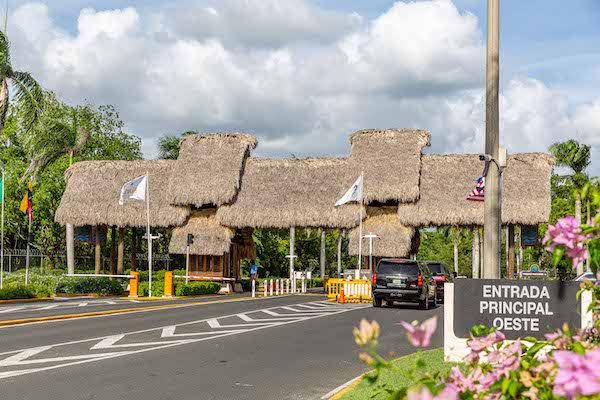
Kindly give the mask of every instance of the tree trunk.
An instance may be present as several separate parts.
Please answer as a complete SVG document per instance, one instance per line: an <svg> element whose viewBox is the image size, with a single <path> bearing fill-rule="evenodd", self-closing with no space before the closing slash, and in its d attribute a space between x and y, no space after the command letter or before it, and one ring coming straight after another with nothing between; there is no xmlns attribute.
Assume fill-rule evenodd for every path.
<svg viewBox="0 0 600 400"><path fill-rule="evenodd" d="M2 82L0 88L0 132L4 131L4 127L7 111L8 111L9 97L9 92L7 83L6 79L2 79Z"/></svg>
<svg viewBox="0 0 600 400"><path fill-rule="evenodd" d="M113 226L111 226L111 240L110 259L110 274L115 274L116 272L116 228L113 224Z"/></svg>
<svg viewBox="0 0 600 400"><path fill-rule="evenodd" d="M472 254L472 279L479 279L479 252L479 228L475 227L473 230Z"/></svg>
<svg viewBox="0 0 600 400"><path fill-rule="evenodd" d="M131 267L131 271L136 271L137 269L137 228L133 226L132 231L132 250Z"/></svg>
<svg viewBox="0 0 600 400"><path fill-rule="evenodd" d="M66 236L67 258L67 268L69 274L75 274L75 268L74 245L74 226L71 224L66 224Z"/></svg>
<svg viewBox="0 0 600 400"><path fill-rule="evenodd" d="M514 232L514 225L510 224L508 227L507 248L508 249L507 268L507 279L514 279L515 265L515 250L514 237L515 239Z"/></svg>
<svg viewBox="0 0 600 400"><path fill-rule="evenodd" d="M123 274L124 272L124 235L125 237L124 227L120 227L119 230L119 239L118 243L117 260L117 273L119 274Z"/></svg>
<svg viewBox="0 0 600 400"><path fill-rule="evenodd" d="M454 242L454 270L458 275L458 243Z"/></svg>
<svg viewBox="0 0 600 400"><path fill-rule="evenodd" d="M342 230L338 230L338 234L337 253L337 277L341 279L341 258L342 246L343 232Z"/></svg>
<svg viewBox="0 0 600 400"><path fill-rule="evenodd" d="M290 227L290 242L289 246L290 264L290 279L293 279L295 282L294 276L295 272L294 271L294 267L295 245L295 227Z"/></svg>
<svg viewBox="0 0 600 400"><path fill-rule="evenodd" d="M575 191L575 217L578 222L581 223L581 219L582 215L581 210L581 200L579 191ZM578 276L584 273L584 266L583 262L582 262L577 265L576 270Z"/></svg>
<svg viewBox="0 0 600 400"><path fill-rule="evenodd" d="M95 233L95 273L100 275L101 271L101 257L100 230L100 226L96 226Z"/></svg>
<svg viewBox="0 0 600 400"><path fill-rule="evenodd" d="M320 278L323 279L325 275L326 259L326 233L324 229L321 232L321 239L320 260Z"/></svg>

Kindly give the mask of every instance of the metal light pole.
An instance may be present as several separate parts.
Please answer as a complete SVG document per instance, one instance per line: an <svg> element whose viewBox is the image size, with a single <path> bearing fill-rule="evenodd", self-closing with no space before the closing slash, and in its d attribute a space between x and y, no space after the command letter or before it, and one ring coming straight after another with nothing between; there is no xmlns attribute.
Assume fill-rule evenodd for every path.
<svg viewBox="0 0 600 400"><path fill-rule="evenodd" d="M499 0L488 0L487 21L487 49L486 72L486 132L485 153L497 160L499 155ZM499 168L496 162L490 162L485 184L484 219L484 262L482 274L484 279L500 279L500 225Z"/></svg>
<svg viewBox="0 0 600 400"><path fill-rule="evenodd" d="M3 283L4 261L4 221L5 199L5 170L2 166L2 185L1 189L2 193L1 198L2 203L1 208L2 206L1 213L1 225L0 258L0 289L4 288L3 287Z"/></svg>
<svg viewBox="0 0 600 400"><path fill-rule="evenodd" d="M371 272L373 272L372 257L372 252L373 246L372 246L374 237L375 238L380 239L380 236L372 233L371 231L368 235L364 235L363 238L368 238L369 240L369 268Z"/></svg>

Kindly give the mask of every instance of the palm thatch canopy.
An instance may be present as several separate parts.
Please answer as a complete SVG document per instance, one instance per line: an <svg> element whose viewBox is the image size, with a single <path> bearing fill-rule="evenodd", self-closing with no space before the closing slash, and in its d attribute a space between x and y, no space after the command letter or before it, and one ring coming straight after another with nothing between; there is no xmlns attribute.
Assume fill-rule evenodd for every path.
<svg viewBox="0 0 600 400"><path fill-rule="evenodd" d="M347 166L347 159L339 158L270 159L264 158L249 158L246 163L245 171L238 195L234 203L219 207L217 211L217 220L223 225L235 227L272 228L288 228L294 226L336 228L351 228L358 224L358 207L355 203L334 207L335 203L352 185L357 178Z"/></svg>
<svg viewBox="0 0 600 400"><path fill-rule="evenodd" d="M168 185L168 179L176 161L166 160L157 160L151 161L137 160L135 161L86 161L76 163L66 171L67 185L60 204L55 215L55 220L62 224L72 224L76 226L93 225L112 225L120 227L145 227L147 222L145 202L141 201L129 200L122 206L118 204L121 190L124 183L149 172L150 224L156 227L166 227L180 225L184 223L189 213L189 207L171 205L168 198L168 193L165 189Z"/></svg>
<svg viewBox="0 0 600 400"><path fill-rule="evenodd" d="M414 204L403 204L398 207L399 220L403 224L411 226L483 226L483 202L466 201L466 197L473 189L483 170L484 163L480 161L478 155L458 154L460 155L423 155L422 164L420 199ZM510 155L503 176L502 220L503 224L516 224L531 225L547 222L549 218L551 202L550 197L550 180L554 158L546 153L524 153Z"/></svg>
<svg viewBox="0 0 600 400"><path fill-rule="evenodd" d="M367 211L368 216L363 223L363 235L371 233L379 235L381 239L373 239L373 256L378 257L407 257L414 252L415 230L413 227L408 227L401 224L397 218L397 207L369 207ZM359 229L355 228L350 231L349 250L350 255L358 255L358 245ZM366 256L369 255L369 241L365 238L362 245L362 254Z"/></svg>
<svg viewBox="0 0 600 400"><path fill-rule="evenodd" d="M185 254L187 245L187 237L189 233L194 235L193 243L190 247L190 254L221 256L229 251L231 245L231 241L235 234L235 230L221 225L216 220L215 213L216 209L207 209L192 212L185 225L173 229L171 239L169 246L169 252L175 254Z"/></svg>
<svg viewBox="0 0 600 400"><path fill-rule="evenodd" d="M257 143L256 138L248 134L227 132L223 133L214 133L190 135L181 139L179 156L172 173L169 186L170 200L173 204L201 206L209 204L220 205L232 201L238 190L246 158L249 154L249 150L255 148Z"/></svg>
<svg viewBox="0 0 600 400"><path fill-rule="evenodd" d="M419 198L419 182L421 167L421 156L423 147L430 145L430 133L424 130L410 129L389 129L385 130L364 130L354 133L350 138L352 149L349 159L349 166L357 177L364 170L364 196L366 203L375 201L384 202L391 200L401 202L413 202Z"/></svg>

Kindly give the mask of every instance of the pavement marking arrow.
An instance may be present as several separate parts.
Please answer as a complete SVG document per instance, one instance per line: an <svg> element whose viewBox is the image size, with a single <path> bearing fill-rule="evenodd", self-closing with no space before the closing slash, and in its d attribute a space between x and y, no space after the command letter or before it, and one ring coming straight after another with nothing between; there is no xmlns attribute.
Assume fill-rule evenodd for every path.
<svg viewBox="0 0 600 400"><path fill-rule="evenodd" d="M163 328L161 335L162 338L167 337L179 337L192 336L215 335L219 335L225 333L240 333L245 332L249 329L228 330L222 331L224 330L216 331L201 332L185 333L181 333L175 334L176 326L171 326Z"/></svg>
<svg viewBox="0 0 600 400"><path fill-rule="evenodd" d="M90 350L106 349L119 348L140 347L149 346L154 346L174 343L178 343L182 344L188 342L184 340L180 341L160 342L145 342L137 343L115 344L127 335L123 334L109 337L102 340L90 348Z"/></svg>

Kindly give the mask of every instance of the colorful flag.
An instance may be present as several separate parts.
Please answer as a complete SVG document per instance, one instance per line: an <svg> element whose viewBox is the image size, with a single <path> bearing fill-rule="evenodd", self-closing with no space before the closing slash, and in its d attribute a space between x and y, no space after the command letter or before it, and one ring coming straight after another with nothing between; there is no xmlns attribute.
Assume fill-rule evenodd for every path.
<svg viewBox="0 0 600 400"><path fill-rule="evenodd" d="M485 177L480 177L477 181L476 187L471 192L467 197L466 199L470 201L484 201L484 193L485 181Z"/></svg>
<svg viewBox="0 0 600 400"><path fill-rule="evenodd" d="M338 200L335 204L335 206L339 206L346 203L354 201L360 202L362 197L363 187L363 179L361 175L352 186L344 195L343 197Z"/></svg>
<svg viewBox="0 0 600 400"><path fill-rule="evenodd" d="M30 179L28 186L28 190L27 192L24 196L20 204L20 210L24 213L28 215L31 223L32 219L32 207L33 187L33 183Z"/></svg>
<svg viewBox="0 0 600 400"><path fill-rule="evenodd" d="M124 204L125 200L129 199L140 200L145 200L146 184L146 175L142 175L124 184L121 190L119 202L120 206Z"/></svg>

